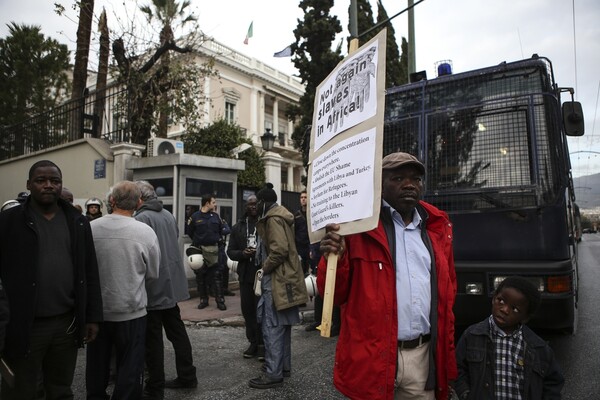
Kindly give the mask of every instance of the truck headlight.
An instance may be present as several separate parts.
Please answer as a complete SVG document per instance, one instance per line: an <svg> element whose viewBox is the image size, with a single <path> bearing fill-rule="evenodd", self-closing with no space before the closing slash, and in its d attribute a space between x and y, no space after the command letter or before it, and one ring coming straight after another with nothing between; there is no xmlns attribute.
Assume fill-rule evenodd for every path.
<svg viewBox="0 0 600 400"><path fill-rule="evenodd" d="M470 295L479 295L483 294L483 287L482 283L466 283L465 286L465 294Z"/></svg>

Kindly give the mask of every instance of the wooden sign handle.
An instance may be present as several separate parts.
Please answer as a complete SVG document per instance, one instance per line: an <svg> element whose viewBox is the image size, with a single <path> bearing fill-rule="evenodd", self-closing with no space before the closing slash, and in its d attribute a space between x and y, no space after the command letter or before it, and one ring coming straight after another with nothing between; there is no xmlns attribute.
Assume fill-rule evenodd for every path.
<svg viewBox="0 0 600 400"><path fill-rule="evenodd" d="M330 252L327 259L327 269L325 287L325 292L323 296L323 302L322 319L320 329L320 333L322 337L330 337L330 333L332 324L333 302L334 296L338 255Z"/></svg>

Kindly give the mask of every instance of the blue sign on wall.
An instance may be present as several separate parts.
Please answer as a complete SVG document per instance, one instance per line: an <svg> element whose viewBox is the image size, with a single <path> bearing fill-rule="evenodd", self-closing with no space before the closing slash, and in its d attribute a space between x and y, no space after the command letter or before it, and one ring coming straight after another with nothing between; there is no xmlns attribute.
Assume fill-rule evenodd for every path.
<svg viewBox="0 0 600 400"><path fill-rule="evenodd" d="M94 163L94 179L102 179L106 178L106 161L105 159L101 159L99 160L95 160Z"/></svg>

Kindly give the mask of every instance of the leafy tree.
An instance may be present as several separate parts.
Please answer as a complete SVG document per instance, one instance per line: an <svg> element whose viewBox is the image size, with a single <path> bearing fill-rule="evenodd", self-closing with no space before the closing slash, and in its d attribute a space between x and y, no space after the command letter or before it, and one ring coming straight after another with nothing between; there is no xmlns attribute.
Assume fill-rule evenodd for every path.
<svg viewBox="0 0 600 400"><path fill-rule="evenodd" d="M0 40L0 125L9 125L21 122L38 113L51 109L64 100L69 90L69 82L66 72L69 66L69 52L67 46L59 43L56 40L44 37L39 26L20 25L13 22L8 25L10 35Z"/></svg>
<svg viewBox="0 0 600 400"><path fill-rule="evenodd" d="M369 0L356 0L357 12L357 33L360 37L359 46L367 42L375 36L379 31L373 30L367 33L366 32L375 25L371 6ZM349 46L352 37L348 37L347 42ZM350 15L350 6L348 11L348 15Z"/></svg>
<svg viewBox="0 0 600 400"><path fill-rule="evenodd" d="M408 83L409 78L408 75L409 75L408 70L408 51L409 53L408 46L408 42L405 37L402 37L400 63L401 69L400 73L403 80L400 81L400 83Z"/></svg>
<svg viewBox="0 0 600 400"><path fill-rule="evenodd" d="M232 158L231 150L243 143L253 144L250 139L246 138L243 129L236 124L231 124L223 119L221 119L204 128L191 127L186 135L182 138L187 153L216 157ZM238 171L238 184L242 186L256 188L263 186L265 182L265 178L264 163L261 157L254 147L252 147L238 155L240 159L243 159L246 163L245 171Z"/></svg>
<svg viewBox="0 0 600 400"><path fill-rule="evenodd" d="M391 22L388 22L379 29L387 28L386 55L386 82L385 87L387 88L400 85L408 82L408 45L405 38L402 36L402 56L400 55L395 36L395 31ZM380 0L378 3L378 11L377 22L378 24L388 19L388 15ZM404 45L406 42L406 51Z"/></svg>
<svg viewBox="0 0 600 400"><path fill-rule="evenodd" d="M329 14L330 10L333 5L333 0L302 0L298 6L304 11L304 20L298 20L298 24L294 32L296 42L292 44L293 62L299 73L301 80L306 86L305 94L300 98L299 106L288 107L286 114L290 120L299 120L292 134L295 145L302 150L304 164L306 168L308 160L308 147L310 143L310 127L312 123L314 107L314 98L317 87L332 71L342 58L339 48L333 52L332 45L336 35L342 31L341 25L337 17Z"/></svg>
<svg viewBox="0 0 600 400"><path fill-rule="evenodd" d="M391 22L383 24L389 17L381 1L377 0L378 9L377 20L375 24L373 21L373 14L369 0L357 0L357 23L358 33L361 45L367 42L379 33L382 29L387 28L386 52L386 80L385 87L387 88L403 84L408 82L408 59L403 49L401 58L395 36L395 31ZM373 29L374 25L382 23L378 28ZM404 36L401 40L405 41Z"/></svg>
<svg viewBox="0 0 600 400"><path fill-rule="evenodd" d="M206 101L202 88L203 79L214 74L214 60L210 59L201 64L192 58L194 48L199 40L203 40L198 29L194 29L185 38L176 40L173 34L172 26L177 23L181 25L195 21L195 16L185 14L185 8L191 4L187 1L180 3L174 0L153 0L153 8L149 6L141 7L150 23L158 21L160 25L160 40L155 49L144 48L140 50L136 44L126 43L125 38L121 37L113 42L113 54L118 66L118 80L127 86L128 93L122 104L123 108L128 110L127 115L131 132L131 142L145 144L152 133L161 136L166 136L166 118L171 119L173 123L182 123L188 128L201 125L202 103ZM134 42L137 38L134 32L130 32L126 35Z"/></svg>

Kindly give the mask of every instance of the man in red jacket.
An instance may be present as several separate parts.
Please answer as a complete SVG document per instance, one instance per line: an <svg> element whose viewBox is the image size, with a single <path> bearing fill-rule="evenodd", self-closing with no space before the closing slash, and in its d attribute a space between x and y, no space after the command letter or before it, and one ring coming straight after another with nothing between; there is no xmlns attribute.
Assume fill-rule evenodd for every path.
<svg viewBox="0 0 600 400"><path fill-rule="evenodd" d="M324 293L326 274L326 259L330 253L338 253L338 258L334 303L341 306L342 322L337 347L334 374L334 383L337 389L351 399L408 399L444 400L448 398L449 382L457 377L454 342L454 316L452 310L456 292L456 278L453 258L451 225L446 214L433 206L420 200L423 190L424 165L415 157L406 153L393 153L384 158L382 164L382 204L378 226L374 230L344 237L337 234L340 225L328 224L320 248L324 256L318 269L318 291Z"/></svg>

